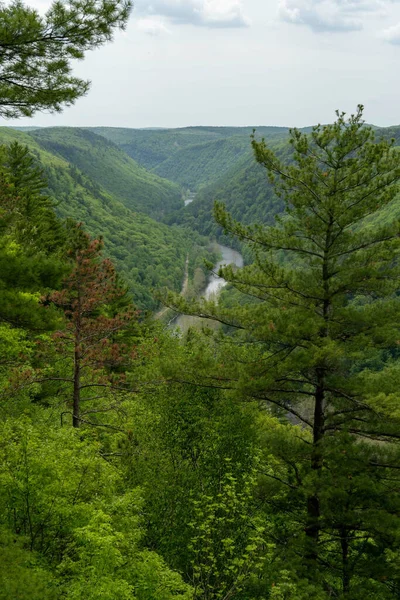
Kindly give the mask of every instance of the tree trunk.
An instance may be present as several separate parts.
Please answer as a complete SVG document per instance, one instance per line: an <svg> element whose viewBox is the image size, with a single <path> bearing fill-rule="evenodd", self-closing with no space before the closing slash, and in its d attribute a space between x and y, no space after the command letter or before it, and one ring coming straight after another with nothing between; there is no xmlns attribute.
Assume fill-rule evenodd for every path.
<svg viewBox="0 0 400 600"><path fill-rule="evenodd" d="M341 533L342 562L342 584L343 594L346 595L350 592L350 576L348 554L349 556L349 549L348 532L346 528L342 528Z"/></svg>
<svg viewBox="0 0 400 600"><path fill-rule="evenodd" d="M81 310L80 295L78 292L78 312L75 326L74 355L74 366L73 389L73 421L72 423L74 428L80 428L80 388L81 366L81 327Z"/></svg>
<svg viewBox="0 0 400 600"><path fill-rule="evenodd" d="M316 385L314 399L313 440L313 444L311 456L311 470L315 477L314 484L316 486L323 463L321 443L324 435L325 419L325 367L322 365L316 369ZM305 529L306 537L306 557L313 562L318 558L318 546L320 530L320 501L318 496L318 492L314 490L314 493L309 496L307 500L307 524ZM322 306L322 314L324 323L320 333L321 340L329 337L329 323L331 303L330 295L329 282L330 277L328 263L328 259L331 242L331 232L333 224L333 219L331 216L327 228L325 243L324 257L322 265L322 278L324 294Z"/></svg>
<svg viewBox="0 0 400 600"><path fill-rule="evenodd" d="M81 370L79 350L75 349L74 377L73 390L73 422L72 420L73 427L78 428L80 425L80 380Z"/></svg>
<svg viewBox="0 0 400 600"><path fill-rule="evenodd" d="M314 419L313 430L313 445L311 457L311 470L318 479L322 464L321 443L324 433L324 398L323 377L320 373L320 380L315 393ZM318 554L318 545L320 529L320 503L317 491L308 497L307 502L307 525L305 530L307 541L307 551L306 555L309 560L316 561Z"/></svg>

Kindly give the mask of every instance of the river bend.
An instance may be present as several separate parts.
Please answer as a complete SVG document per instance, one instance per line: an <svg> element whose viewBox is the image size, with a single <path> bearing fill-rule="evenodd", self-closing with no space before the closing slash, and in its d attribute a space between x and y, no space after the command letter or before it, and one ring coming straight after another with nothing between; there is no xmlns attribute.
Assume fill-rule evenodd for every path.
<svg viewBox="0 0 400 600"><path fill-rule="evenodd" d="M229 247L218 244L218 249L222 256L221 260L214 266L214 273L218 272L219 268L226 265L233 264L239 267L243 267L243 257L239 252ZM217 298L223 287L227 285L227 282L222 278L212 273L206 288L201 296L208 300L212 298ZM200 318L181 314L171 323L171 327L175 328L179 327L184 334L190 326L199 325L205 321Z"/></svg>

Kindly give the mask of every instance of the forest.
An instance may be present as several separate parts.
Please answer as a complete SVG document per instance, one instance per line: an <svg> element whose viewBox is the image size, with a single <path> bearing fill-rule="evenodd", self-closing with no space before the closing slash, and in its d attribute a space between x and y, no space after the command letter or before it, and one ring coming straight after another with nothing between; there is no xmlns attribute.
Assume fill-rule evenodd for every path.
<svg viewBox="0 0 400 600"><path fill-rule="evenodd" d="M350 115L337 111L333 123L304 129L197 127L143 130L110 128L0 127L0 600L394 600L400 598L400 302L400 184L399 128L381 129L366 125L361 104ZM69 60L110 41L114 29L124 29L132 6L121 0L73 0L55 5L44 17L20 3L0 8L1 116L30 116L44 109L57 112L84 96L90 84L71 75ZM216 270L222 243L241 250L245 266L227 264ZM207 280L217 275L227 283L221 293L206 297ZM176 314L200 317L185 333L173 325Z"/></svg>

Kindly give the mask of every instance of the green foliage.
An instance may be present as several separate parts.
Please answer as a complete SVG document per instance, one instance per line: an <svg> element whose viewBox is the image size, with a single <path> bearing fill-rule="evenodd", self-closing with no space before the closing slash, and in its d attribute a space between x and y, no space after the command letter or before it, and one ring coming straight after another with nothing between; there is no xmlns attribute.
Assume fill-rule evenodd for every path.
<svg viewBox="0 0 400 600"><path fill-rule="evenodd" d="M223 228L216 222L213 216L213 207L216 200L223 201L233 218L237 219L246 224L250 224L254 222L271 224L276 215L283 211L283 203L274 192L272 186L266 183L263 169L250 155L250 140L248 135L241 140L246 149L246 153L237 157L237 161L224 172L216 159L211 162L216 167L216 176L209 179L196 195L195 200L186 207L170 217L169 222L183 224L205 235L215 237L222 243L238 248L243 253L247 262L253 262L252 258L245 246L240 244L233 236L225 234ZM281 141L281 136L271 136L272 147L278 151L281 156L289 156L290 149L285 138ZM221 150L218 161L225 160L226 151ZM231 138L225 142L231 142Z"/></svg>
<svg viewBox="0 0 400 600"><path fill-rule="evenodd" d="M43 180L33 158L28 154L26 149L14 142L8 147L0 147L0 184L2 191L0 202L0 264L1 268L0 283L0 322L32 328L33 329L47 329L56 316L49 310L46 314L39 304L40 293L57 285L66 269L62 262L62 245L66 237L61 225L57 220L50 200L42 194Z"/></svg>
<svg viewBox="0 0 400 600"><path fill-rule="evenodd" d="M109 259L101 257L102 241L92 241L70 217L75 215L104 237L104 244L124 268L137 295L154 283L170 279L180 291L186 256L197 290L203 285L202 254L215 258L212 246L180 227L169 228L131 210L116 198L134 171L120 184L110 180L110 192L93 180L103 145L92 133L50 131L48 137L72 154L96 146L84 159L86 173L42 146L42 137L2 130L4 142L28 140L30 151L14 143L0 149L0 388L0 599L143 600L329 600L394 600L400 593L399 399L398 282L399 230L395 197L400 174L397 151L388 142L376 142L370 129L363 126L361 110L347 121L341 113L334 125L313 128L310 137L293 130L290 150L274 141L279 157L263 140L252 140L257 159L266 168L272 182L253 206L236 206L247 221L256 210L258 225L240 224L220 204L215 207L220 227L252 246L247 267L219 271L231 283L221 299L204 302L168 295L171 306L221 322L224 328L191 330L182 338L145 318L138 324L126 290ZM174 132L142 132L149 151L166 152L171 141L187 136L188 156L199 158L199 137L204 152L222 144L228 158L237 129L196 128ZM65 417L65 400L71 401L71 385L80 392L81 427L77 432ZM287 207L274 226L264 224L276 199ZM120 165L121 154L110 145L111 164ZM123 143L136 132L112 131ZM42 167L49 179L47 194L43 188ZM174 277L164 269L170 264L177 268ZM199 164L196 178L210 168ZM258 176L248 181L255 190Z"/></svg>
<svg viewBox="0 0 400 600"><path fill-rule="evenodd" d="M195 504L206 509L207 497L217 499L230 485L234 486L237 503L243 502L250 511L250 497L238 499L249 471L253 469L255 458L254 452L253 409L244 410L239 404L227 398L217 390L189 388L181 384L173 384L174 373L178 368L178 362L184 361L187 366L192 362L207 361L207 349L197 351L195 340L180 348L173 339L158 339L157 355L161 361L164 374L171 381L167 388L147 392L146 398L131 406L131 435L119 449L123 452L127 478L133 486L138 485L142 487L145 501L145 513L148 526L146 542L164 557L172 567L188 575L190 583L194 581L193 545L196 529L193 521ZM224 530L228 539L243 523L237 509L238 504L229 504L231 521ZM245 551L238 538L236 549L229 555L232 561ZM219 554L217 538L224 526L222 522L209 544L215 545L214 551ZM211 577L219 578L211 565L209 571ZM230 481L230 477L237 478L237 485ZM242 542L249 532L243 532ZM197 553L202 551L198 542ZM221 553L219 561L224 559Z"/></svg>
<svg viewBox="0 0 400 600"><path fill-rule="evenodd" d="M276 195L284 201L287 210L274 226L244 225L235 221L222 204L216 204L215 217L221 227L250 245L255 263L241 269L222 268L219 273L239 292L253 300L236 306L212 302L192 303L176 300L174 305L182 311L215 319L230 327L230 336L216 335L217 362L207 381L237 390L238 397L256 399L282 418L303 425L297 433L303 445L294 456L281 433L272 451L281 467L263 467L267 478L276 478L286 490L285 499L275 498L294 521L272 523L272 538L282 540L281 550L288 554L298 576L327 594L352 598L395 597L399 584L396 572L392 571L383 551L398 552L398 496L399 424L394 414L388 422L387 411L397 392L393 361L397 359L399 307L398 294L399 220L380 221L373 218L392 203L397 193L400 170L397 152L387 140L375 141L372 130L363 124L361 107L347 121L341 113L333 125L315 127L309 137L294 129L291 133L293 160L287 164L263 141L252 140L257 162L265 167ZM185 373L186 380L198 382L204 374L194 370ZM378 381L385 384L377 401Z"/></svg>
<svg viewBox="0 0 400 600"><path fill-rule="evenodd" d="M242 589L250 575L256 576L261 569L266 552L263 536L264 528L260 520L253 516L254 507L252 501L255 484L255 476L246 476L239 482L230 472L228 463L227 472L221 481L219 490L215 495L205 492L197 499L193 501L191 528L193 533L188 548L190 553L193 570L193 586L195 590L194 598L221 599L237 595Z"/></svg>
<svg viewBox="0 0 400 600"><path fill-rule="evenodd" d="M17 598L21 600L56 600L57 594L56 581L52 574L42 566L38 555L28 550L24 549L20 538L3 529L0 534L0 600L14 600Z"/></svg>
<svg viewBox="0 0 400 600"><path fill-rule="evenodd" d="M72 381L68 354L69 342L67 333L79 323L80 338L74 347L74 370L81 360L82 372L79 384L89 383L91 392L98 385L104 389L104 376L110 374L119 384L132 347L119 329L133 326L133 314L127 311L126 290L120 283L109 260L100 260L100 242L91 242L79 226L69 221L70 232L55 217L51 202L42 193L42 175L24 147L3 148L1 172L3 179L2 231L4 295L9 293L10 303L3 302L0 329L0 379L1 383L0 444L0 566L1 594L4 599L23 598L95 598L151 600L190 600L193 590L156 553L143 547L144 525L141 517L143 506L140 491L124 485L123 470L106 457L116 455L117 437L125 439L126 412L115 407L120 397L127 403L127 396L115 391L106 397L113 405L102 406L98 392L85 399L85 415L91 407L92 422L103 429L90 432L83 426L79 437L63 420L63 387ZM60 328L57 338L63 342L57 344L49 333L56 325ZM63 307L66 319L51 308L54 302ZM55 290L67 272L68 288ZM122 363L115 353L117 344L125 349ZM145 354L134 350L142 365L146 364ZM105 414L107 423L96 423L96 416ZM134 331L138 345L145 326L141 332ZM22 318L17 298L24 302Z"/></svg>
<svg viewBox="0 0 400 600"><path fill-rule="evenodd" d="M212 181L218 179L232 167L244 155L250 153L250 149L248 137L235 137L231 137L197 145L190 146L179 151L159 164L154 168L154 172L161 176L176 182L186 189L196 190Z"/></svg>
<svg viewBox="0 0 400 600"><path fill-rule="evenodd" d="M133 587L121 576L119 572L127 557L122 554L124 538L122 533L115 531L112 524L112 518L100 509L95 513L87 524L74 530L73 535L73 540L65 557L58 567L58 571L62 574L63 578L69 582L66 586L66 597L72 600L78 600L84 597L90 600L127 600L132 597Z"/></svg>
<svg viewBox="0 0 400 600"><path fill-rule="evenodd" d="M91 235L104 239L105 251L115 262L124 278L129 284L136 304L142 309L153 309L158 306L153 297L151 289L170 284L176 291L181 289L185 266L186 255L193 242L201 246L203 241L199 238L191 239L184 230L163 225L140 213L134 213L112 197L101 190L94 190L91 186L91 181L65 165L60 166L56 165L47 167L46 174L50 189L60 203L57 208L58 214L65 218L71 217L84 223Z"/></svg>
<svg viewBox="0 0 400 600"><path fill-rule="evenodd" d="M251 133L251 128L203 127L191 127L175 129L148 129L142 130L123 128L98 127L89 129L108 139L116 144L140 164L149 169L153 169L176 155L180 156L180 160L185 160L183 152L187 149L190 153L192 148L211 143L226 139L232 136L236 136L241 133L243 137L248 138ZM170 162L170 166L176 173L174 165Z"/></svg>
<svg viewBox="0 0 400 600"><path fill-rule="evenodd" d="M181 576L177 573L167 568L164 560L155 552L145 551L141 553L141 561L135 566L134 577L134 589L135 597L139 600L193 600L193 590L189 585L184 583Z"/></svg>
<svg viewBox="0 0 400 600"><path fill-rule="evenodd" d="M252 132L252 127L191 127L178 129L142 130L100 127L90 129L115 143L140 164L164 177L194 191L217 180L245 155L250 153L249 138ZM272 139L279 139L287 136L288 129L283 127L259 127L258 132Z"/></svg>
<svg viewBox="0 0 400 600"><path fill-rule="evenodd" d="M232 243L232 238L223 237L223 228L213 220L213 208L215 200L223 201L233 218L240 220L244 223L249 224L253 222L266 223L272 223L275 217L283 208L282 203L274 193L272 188L265 181L265 176L261 167L251 157L245 157L232 169L225 175L212 184L207 186L199 192L194 202L187 207L185 214L181 213L182 222L192 226L205 235L212 235L221 240L226 240Z"/></svg>
<svg viewBox="0 0 400 600"><path fill-rule="evenodd" d="M99 455L97 444L78 438L71 429L59 429L42 425L37 427L25 419L1 424L0 471L1 487L0 502L2 519L0 524L11 532L0 551L7 560L13 560L14 573L22 576L29 586L25 593L43 593L43 598L56 597L50 584L56 580L63 597L74 599L85 597L94 600L99 598L120 599L131 598L134 590L137 600L150 600L153 589L158 600L187 599L189 587L184 585L178 574L172 573L157 554L140 550L140 543L143 533L140 517L142 502L138 492L118 493L119 477L114 468ZM31 557L25 569L28 554L14 545L24 535L28 550L40 552L48 570L35 565ZM11 590L18 590L18 581L11 581L6 575L5 580L10 592L3 597L12 600Z"/></svg>
<svg viewBox="0 0 400 600"><path fill-rule="evenodd" d="M110 1L96 0L82 0L54 1L43 18L38 11L25 5L20 1L16 0L7 5L2 5L0 12L0 39L1 57L0 64L1 80L0 91L1 95L0 114L4 117L32 116L35 112L46 110L59 113L63 106L72 104L88 91L89 83L72 75L71 60L82 59L87 51L94 49L111 40L114 30L124 28L130 13L131 5L129 1L121 0Z"/></svg>
<svg viewBox="0 0 400 600"><path fill-rule="evenodd" d="M1 423L1 505L2 525L8 527L13 533L26 536L28 548L44 553L50 560L56 560L68 540L71 529L85 523L96 507L91 503L94 497L104 502L111 498L117 481L115 472L96 452L96 448L81 440L69 429L47 428L44 423L37 427L25 419Z"/></svg>
<svg viewBox="0 0 400 600"><path fill-rule="evenodd" d="M297 580L296 575L291 571L283 569L279 574L277 583L273 583L269 597L272 600L307 600L311 598L314 600L326 600L328 595L318 586L304 580Z"/></svg>
<svg viewBox="0 0 400 600"><path fill-rule="evenodd" d="M197 261L202 262L202 257L211 258L207 240L182 228L166 226L153 220L144 214L132 211L83 173L60 157L52 154L45 150L30 135L4 128L0 132L0 139L9 145L15 141L27 145L43 171L47 184L48 196L53 199L58 216L83 222L92 236L103 239L106 254L112 258L130 288L136 304L143 309L156 309L158 304L152 293L153 288L167 287L177 290L181 289L187 253L190 252L191 262ZM50 231L59 232L61 225L53 223L47 225ZM37 227L38 217L33 215L31 221ZM133 189L136 180L130 179ZM126 159L120 156L122 164Z"/></svg>
<svg viewBox="0 0 400 600"><path fill-rule="evenodd" d="M132 211L138 211L148 215L157 220L162 220L169 211L179 209L183 204L182 195L178 186L147 171L136 163L116 146L111 142L89 131L81 129L61 128L49 128L37 130L31 133L32 137L44 148L53 154L61 156L82 173L86 175L105 191Z"/></svg>

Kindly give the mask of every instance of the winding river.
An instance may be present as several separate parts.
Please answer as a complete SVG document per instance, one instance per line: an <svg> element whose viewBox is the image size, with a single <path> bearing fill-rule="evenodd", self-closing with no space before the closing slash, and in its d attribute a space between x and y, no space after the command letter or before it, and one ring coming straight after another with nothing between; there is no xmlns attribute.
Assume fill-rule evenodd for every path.
<svg viewBox="0 0 400 600"><path fill-rule="evenodd" d="M214 271L218 272L219 268L224 265L234 264L238 267L243 267L243 257L239 252L229 247L218 244L218 249L222 256L221 260L214 266ZM207 299L216 298L222 289L227 283L225 280L212 273L206 288L201 295ZM204 324L204 320L199 318L186 315L180 315L171 322L171 327L175 328L178 327L184 333L192 326Z"/></svg>

